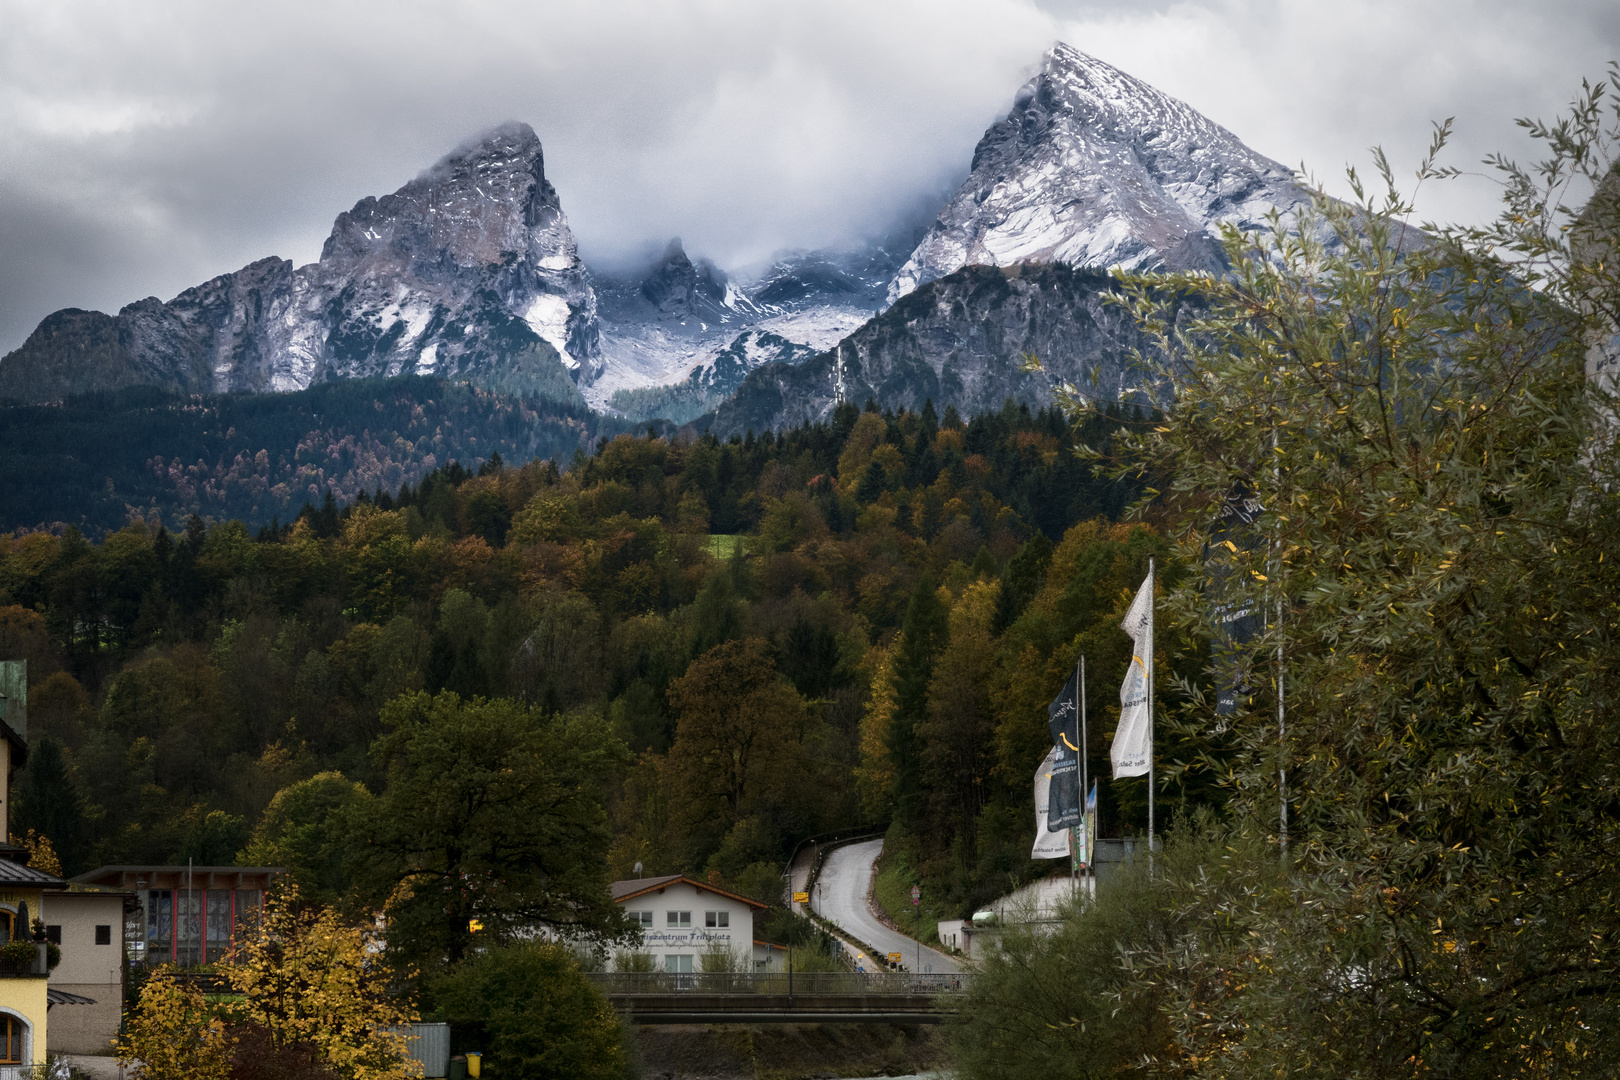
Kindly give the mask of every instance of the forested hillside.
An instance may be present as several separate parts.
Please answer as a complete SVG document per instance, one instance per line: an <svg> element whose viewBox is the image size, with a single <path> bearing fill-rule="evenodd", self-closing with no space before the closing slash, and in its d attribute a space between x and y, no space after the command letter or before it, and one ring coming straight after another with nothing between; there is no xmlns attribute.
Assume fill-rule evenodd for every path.
<svg viewBox="0 0 1620 1080"><path fill-rule="evenodd" d="M98 541L41 531L0 538L0 652L30 658L32 758L20 778L12 828L49 834L71 873L100 863L289 861L313 889L339 891L349 879L339 814L357 798L388 795L387 743L409 692L514 699L608 739L609 874L711 872L741 890L776 899L783 861L799 838L847 825L892 823L942 911L960 912L1048 864L1030 864L1029 781L1048 744L1044 708L1084 647L1092 663L1093 755L1100 768L1127 646L1116 616L1163 542L1152 526L1116 524L1133 490L1099 476L1074 450L1080 442L1101 446L1141 418L1101 412L1076 430L1059 414L1012 407L965 422L953 412L884 413L841 406L832 423L728 441L621 435L561 470L553 460L439 466L417 484L329 500L274 528L192 521L180 534L138 520ZM1106 832L1138 830L1143 794L1130 781L1104 799Z"/></svg>
<svg viewBox="0 0 1620 1080"><path fill-rule="evenodd" d="M176 524L195 514L211 521L289 519L307 499L319 502L327 489L343 502L380 486L393 491L456 459L475 468L494 453L522 462L537 456L568 461L574 451L598 435L619 433L623 425L554 400L503 394L440 378L403 377L328 382L293 393L177 395L149 388L128 388L39 406L0 402L0 529L75 524L92 536L121 527L134 518Z"/></svg>

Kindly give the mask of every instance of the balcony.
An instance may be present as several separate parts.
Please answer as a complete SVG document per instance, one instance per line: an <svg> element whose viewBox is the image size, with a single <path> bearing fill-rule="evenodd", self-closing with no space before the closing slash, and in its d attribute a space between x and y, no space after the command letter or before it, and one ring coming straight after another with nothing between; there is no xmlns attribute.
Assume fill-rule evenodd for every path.
<svg viewBox="0 0 1620 1080"><path fill-rule="evenodd" d="M45 978L60 958L60 949L52 943L38 943L26 941L10 941L0 945L0 978Z"/></svg>

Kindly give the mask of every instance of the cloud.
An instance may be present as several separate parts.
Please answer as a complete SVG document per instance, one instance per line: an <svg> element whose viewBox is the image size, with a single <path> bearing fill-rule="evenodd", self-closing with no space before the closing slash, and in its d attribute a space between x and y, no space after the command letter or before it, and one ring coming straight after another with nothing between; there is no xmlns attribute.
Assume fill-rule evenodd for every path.
<svg viewBox="0 0 1620 1080"><path fill-rule="evenodd" d="M1416 161L1432 118L1459 115L1459 164L1517 142L1511 116L1555 113L1585 74L1598 75L1620 35L1620 15L1610 3L1541 3L1532 13L1504 0L1314 4L1228 0L1157 4L1012 0L683 0L551 0L543 3L291 0L275 5L0 0L0 278L0 351L9 350L48 312L65 305L113 310L141 296L173 293L267 254L312 261L336 214L364 196L392 191L472 133L511 118L532 123L545 144L547 168L589 260L619 265L678 233L692 250L734 267L784 247L836 243L876 231L965 172L973 145L1059 37L1189 101L1261 151L1291 165L1305 159L1326 178L1382 141L1400 164ZM1488 189L1485 196L1439 192L1425 208L1448 216L1483 213Z"/></svg>

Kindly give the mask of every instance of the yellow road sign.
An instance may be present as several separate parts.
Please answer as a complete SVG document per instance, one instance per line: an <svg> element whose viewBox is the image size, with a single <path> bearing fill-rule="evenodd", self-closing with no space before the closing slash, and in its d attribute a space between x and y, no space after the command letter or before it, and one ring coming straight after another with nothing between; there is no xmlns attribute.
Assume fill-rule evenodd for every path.
<svg viewBox="0 0 1620 1080"><path fill-rule="evenodd" d="M792 895L792 901L796 903L805 903L809 902L809 892L794 892Z"/></svg>
<svg viewBox="0 0 1620 1080"><path fill-rule="evenodd" d="M891 952L887 954L890 962L897 964L901 962L902 956L901 952Z"/></svg>

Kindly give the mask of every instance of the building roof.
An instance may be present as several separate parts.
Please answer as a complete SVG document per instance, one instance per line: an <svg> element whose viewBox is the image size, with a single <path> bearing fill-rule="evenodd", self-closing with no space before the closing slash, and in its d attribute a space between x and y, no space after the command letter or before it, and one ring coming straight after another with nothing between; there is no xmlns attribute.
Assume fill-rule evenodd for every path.
<svg viewBox="0 0 1620 1080"><path fill-rule="evenodd" d="M743 903L759 910L766 910L768 905L680 874L652 878L632 879L613 882L610 887L613 899L616 903L649 893L660 892L671 885L681 883L689 884L700 892L707 892Z"/></svg>
<svg viewBox="0 0 1620 1080"><path fill-rule="evenodd" d="M196 888L208 888L210 881L216 882L213 887L227 888L232 878L238 879L262 877L266 879L286 873L286 867L214 866L157 865L109 865L76 876L70 880L75 885L96 885L140 888L139 879L151 881L154 888L170 888L154 884L160 877L185 879L196 883ZM220 884L220 879L226 879L224 884Z"/></svg>
<svg viewBox="0 0 1620 1080"><path fill-rule="evenodd" d="M61 990L57 988L48 986L46 991L47 1003L47 1008L56 1005L93 1005L97 1003L95 999Z"/></svg>
<svg viewBox="0 0 1620 1080"><path fill-rule="evenodd" d="M46 889L47 893L54 896L71 895L100 895L112 897L133 897L137 895L135 890L102 885L84 883L74 880L64 883L60 888Z"/></svg>
<svg viewBox="0 0 1620 1080"><path fill-rule="evenodd" d="M12 885L46 887L64 885L63 879L51 874L5 858L0 858L0 885Z"/></svg>

